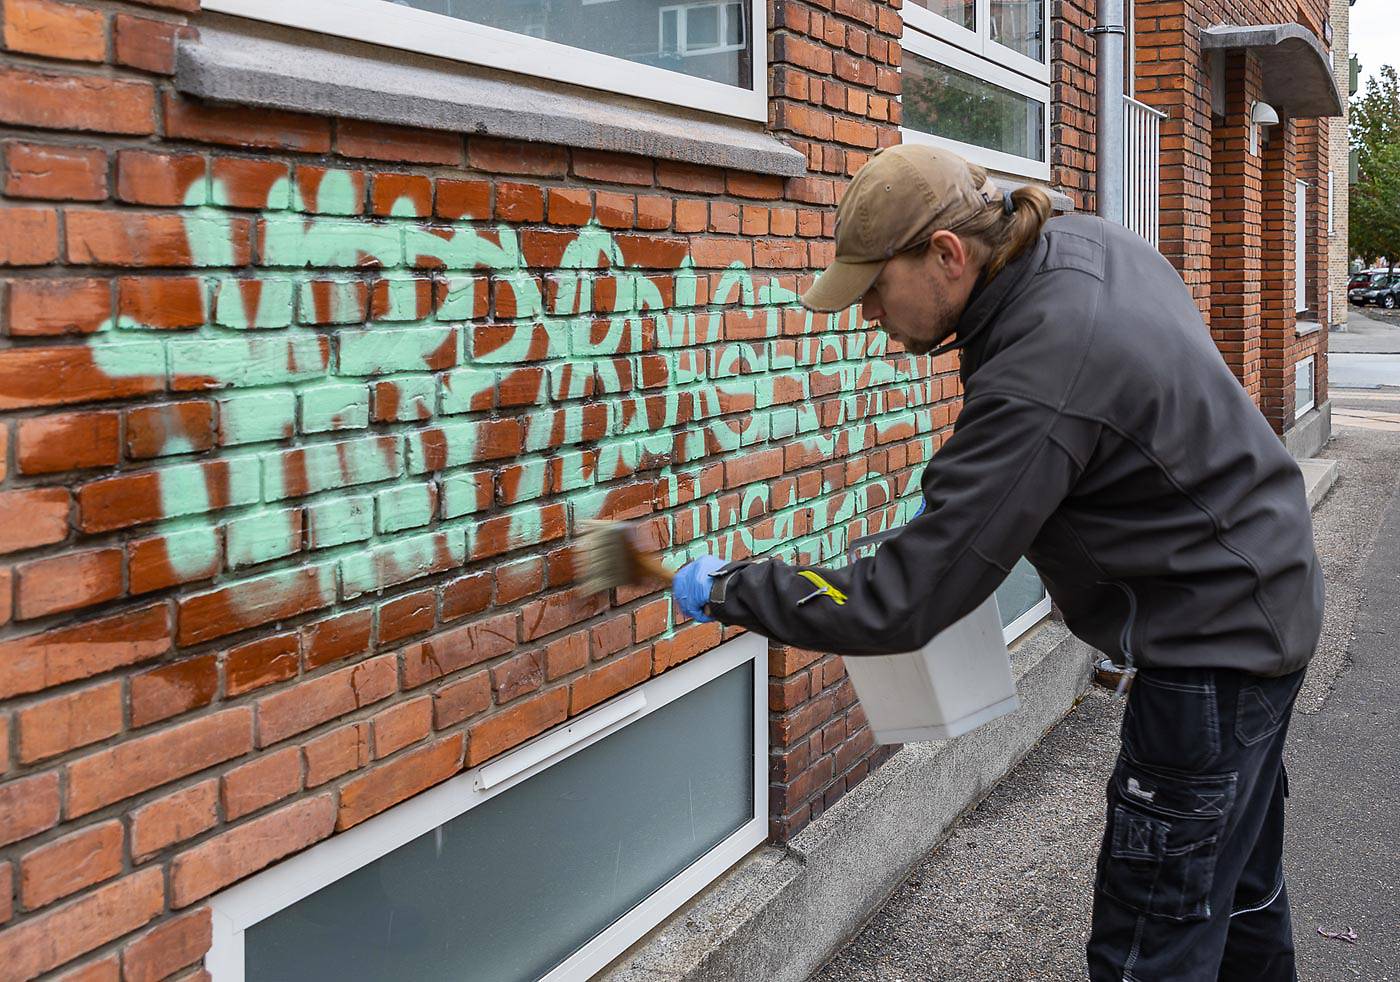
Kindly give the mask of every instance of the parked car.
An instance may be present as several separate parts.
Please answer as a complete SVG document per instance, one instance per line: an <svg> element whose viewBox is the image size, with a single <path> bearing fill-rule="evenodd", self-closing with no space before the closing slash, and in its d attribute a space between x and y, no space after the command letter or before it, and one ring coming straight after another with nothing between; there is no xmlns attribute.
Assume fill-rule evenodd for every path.
<svg viewBox="0 0 1400 982"><path fill-rule="evenodd" d="M1348 292L1368 286L1374 276L1386 272L1385 270L1371 269L1367 269L1352 273L1347 286Z"/></svg>
<svg viewBox="0 0 1400 982"><path fill-rule="evenodd" d="M1388 309L1395 309L1400 302L1400 274L1382 273L1371 274L1370 280L1359 287L1349 290L1348 297L1351 302L1361 306L1372 304Z"/></svg>

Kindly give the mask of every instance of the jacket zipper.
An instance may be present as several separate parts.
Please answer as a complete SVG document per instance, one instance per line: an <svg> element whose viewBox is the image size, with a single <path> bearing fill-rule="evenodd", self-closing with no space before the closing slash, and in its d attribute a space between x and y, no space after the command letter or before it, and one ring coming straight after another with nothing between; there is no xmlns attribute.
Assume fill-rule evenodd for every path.
<svg viewBox="0 0 1400 982"><path fill-rule="evenodd" d="M1125 691L1130 678L1135 671L1131 640L1131 636L1137 611L1137 600L1134 592L1127 584L1120 581L1110 581L1124 592L1128 600L1129 610L1120 638L1120 647L1126 663L1126 670L1123 674L1117 689L1116 694L1121 696Z"/></svg>

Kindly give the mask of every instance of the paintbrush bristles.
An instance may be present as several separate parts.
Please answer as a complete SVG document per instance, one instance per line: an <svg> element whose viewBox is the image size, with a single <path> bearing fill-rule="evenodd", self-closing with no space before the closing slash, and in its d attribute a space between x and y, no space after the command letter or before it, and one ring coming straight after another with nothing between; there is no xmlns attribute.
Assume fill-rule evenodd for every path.
<svg viewBox="0 0 1400 982"><path fill-rule="evenodd" d="M602 520L586 520L583 524L584 530L576 546L577 579L585 593L598 593L621 586L638 583L650 576L657 576L669 582L673 575L661 565L659 559L644 555L637 546L634 527L628 523Z"/></svg>

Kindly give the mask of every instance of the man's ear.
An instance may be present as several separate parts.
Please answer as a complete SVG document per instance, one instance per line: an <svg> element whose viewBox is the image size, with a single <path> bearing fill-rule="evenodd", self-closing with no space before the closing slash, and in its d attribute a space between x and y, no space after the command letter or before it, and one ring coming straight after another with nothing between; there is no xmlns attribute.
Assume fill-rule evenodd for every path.
<svg viewBox="0 0 1400 982"><path fill-rule="evenodd" d="M931 235L929 251L934 260L941 266L945 275L951 280L960 280L970 267L970 257L967 245L960 237L948 230L940 230Z"/></svg>

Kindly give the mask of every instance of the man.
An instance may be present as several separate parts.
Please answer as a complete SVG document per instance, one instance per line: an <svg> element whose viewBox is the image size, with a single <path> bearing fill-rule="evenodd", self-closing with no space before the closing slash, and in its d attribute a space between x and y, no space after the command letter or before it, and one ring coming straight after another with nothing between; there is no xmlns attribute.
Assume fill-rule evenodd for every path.
<svg viewBox="0 0 1400 982"><path fill-rule="evenodd" d="M1034 187L1004 194L980 169L945 151L901 145L878 153L856 176L837 210L836 259L801 299L809 308L831 312L861 302L863 316L916 354L960 349L964 402L952 435L921 475L925 510L875 554L841 569L811 570L830 588L813 598L813 580L777 561L699 559L682 568L674 585L679 605L691 617L742 625L775 640L850 656L912 651L984 602L1023 554L1031 559L1073 633L1136 670L1123 724L1122 747L1107 793L1107 825L1098 863L1088 961L1093 980L1294 979L1291 927L1281 863L1285 776L1281 755L1292 706L1320 633L1323 587L1300 470L1219 355L1181 278L1159 253L1123 227L1084 215L1048 219L1050 201Z"/></svg>

